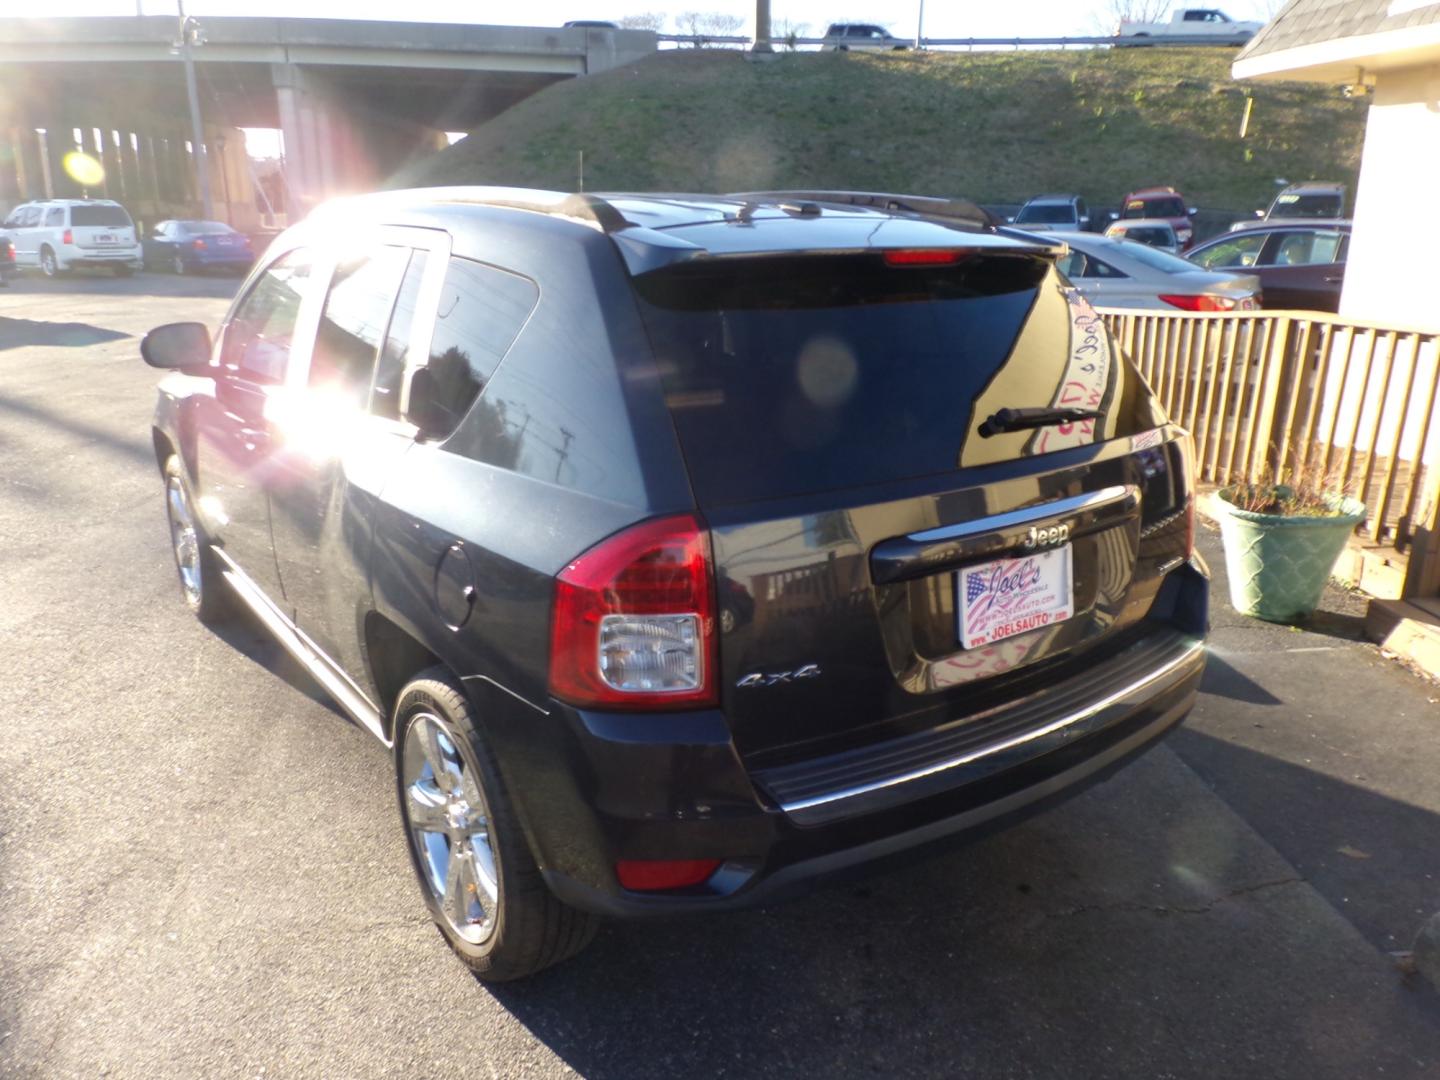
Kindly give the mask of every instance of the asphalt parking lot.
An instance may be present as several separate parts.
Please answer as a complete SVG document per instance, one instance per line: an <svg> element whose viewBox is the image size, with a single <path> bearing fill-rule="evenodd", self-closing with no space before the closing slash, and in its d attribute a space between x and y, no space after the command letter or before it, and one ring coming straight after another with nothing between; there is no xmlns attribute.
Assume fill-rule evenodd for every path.
<svg viewBox="0 0 1440 1080"><path fill-rule="evenodd" d="M1004 834L779 907L697 921L607 926L581 957L519 986L483 987L452 959L420 906L397 824L388 754L345 719L252 627L208 632L185 612L174 577L148 427L156 375L138 360L138 337L151 325L188 318L217 323L235 278L22 279L0 303L0 716L0 1077L87 1077L670 1076L1281 1077L1440 1076L1440 997L1403 973L1391 955L1437 903L1435 771L1406 774L1417 743L1434 739L1434 691L1332 626L1298 639L1217 611L1217 657L1189 728L1105 784ZM1368 709L1402 717L1375 747L1345 743L1346 723Z"/></svg>

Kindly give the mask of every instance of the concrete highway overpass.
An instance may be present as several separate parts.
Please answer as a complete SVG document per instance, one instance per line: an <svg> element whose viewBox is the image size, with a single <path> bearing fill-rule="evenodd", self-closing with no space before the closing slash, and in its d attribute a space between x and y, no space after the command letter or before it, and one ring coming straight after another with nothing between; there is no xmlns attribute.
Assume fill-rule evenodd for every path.
<svg viewBox="0 0 1440 1080"><path fill-rule="evenodd" d="M657 36L644 31L337 20L209 17L197 20L204 42L193 49L216 203L225 189L251 191L244 160L221 151L224 133L240 126L279 128L285 144L285 202L292 215L331 195L373 187L413 157L443 144L443 131L470 130L555 81L605 70L654 52ZM31 197L80 195L81 190L65 173L60 158L77 147L102 158L106 166L105 195L124 199L138 217L172 216L198 209L183 66L176 44L178 20L167 16L0 20L0 206Z"/></svg>

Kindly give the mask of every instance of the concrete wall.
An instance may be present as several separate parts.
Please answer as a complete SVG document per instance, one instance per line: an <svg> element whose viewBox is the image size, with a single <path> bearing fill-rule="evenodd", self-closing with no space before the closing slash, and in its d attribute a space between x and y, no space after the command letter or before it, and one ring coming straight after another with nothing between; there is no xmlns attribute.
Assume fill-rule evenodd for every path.
<svg viewBox="0 0 1440 1080"><path fill-rule="evenodd" d="M1428 228L1426 209L1440 171L1440 66L1379 73L1368 122L1354 215L1355 223L1340 310L1341 316L1399 327L1440 328L1440 260L1427 240Z"/></svg>

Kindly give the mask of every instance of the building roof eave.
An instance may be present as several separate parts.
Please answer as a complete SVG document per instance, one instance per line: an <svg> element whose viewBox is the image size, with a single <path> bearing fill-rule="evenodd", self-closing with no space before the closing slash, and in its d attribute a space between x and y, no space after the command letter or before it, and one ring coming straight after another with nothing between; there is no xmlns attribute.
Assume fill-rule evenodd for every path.
<svg viewBox="0 0 1440 1080"><path fill-rule="evenodd" d="M1367 73L1440 63L1440 23L1430 23L1376 33L1318 42L1251 56L1241 55L1232 66L1232 77L1242 80L1336 83L1358 82L1361 69Z"/></svg>

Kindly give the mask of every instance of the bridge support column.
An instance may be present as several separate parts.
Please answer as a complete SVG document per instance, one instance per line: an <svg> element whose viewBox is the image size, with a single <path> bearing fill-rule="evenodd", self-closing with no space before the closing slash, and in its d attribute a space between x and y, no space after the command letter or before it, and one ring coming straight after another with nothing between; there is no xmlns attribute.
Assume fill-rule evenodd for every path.
<svg viewBox="0 0 1440 1080"><path fill-rule="evenodd" d="M271 65L284 147L287 210L293 222L320 202L337 195L373 190L410 159L444 146L442 132L375 113L345 100L342 91L327 84L323 74L294 65Z"/></svg>

